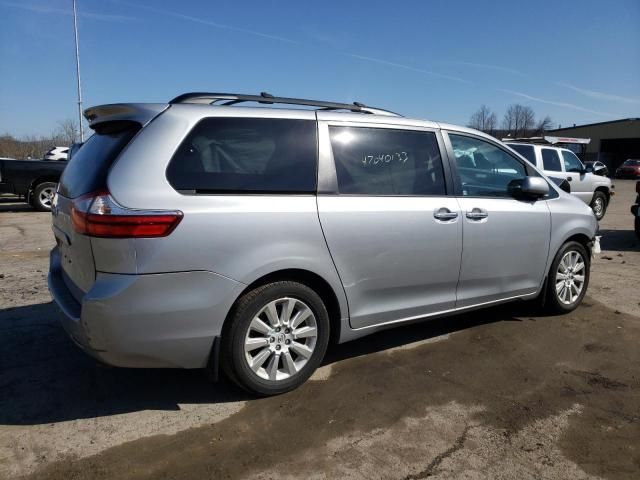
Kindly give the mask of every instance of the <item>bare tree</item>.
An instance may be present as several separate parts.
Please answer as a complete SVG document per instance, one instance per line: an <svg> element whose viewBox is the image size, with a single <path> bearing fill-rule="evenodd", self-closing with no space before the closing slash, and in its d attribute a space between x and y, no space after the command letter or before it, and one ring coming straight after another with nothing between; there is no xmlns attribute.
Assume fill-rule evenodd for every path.
<svg viewBox="0 0 640 480"><path fill-rule="evenodd" d="M514 106L512 105L506 109L502 122L502 128L508 136L513 136L514 130L515 121L515 117Z"/></svg>
<svg viewBox="0 0 640 480"><path fill-rule="evenodd" d="M510 135L514 137L525 136L533 130L535 126L535 113L531 107L518 104L512 104L507 109L503 118L502 127Z"/></svg>
<svg viewBox="0 0 640 480"><path fill-rule="evenodd" d="M54 133L53 138L61 144L58 146L69 146L74 143L76 143L79 137L78 130L77 122L72 119L66 119L58 122L58 127Z"/></svg>
<svg viewBox="0 0 640 480"><path fill-rule="evenodd" d="M547 115L537 123L536 130L537 134L542 135L547 131L553 127L553 123L551 118Z"/></svg>
<svg viewBox="0 0 640 480"><path fill-rule="evenodd" d="M526 136L529 132L535 128L535 113L531 107L526 106L522 108L521 118L521 122L522 134Z"/></svg>
<svg viewBox="0 0 640 480"><path fill-rule="evenodd" d="M469 123L469 127L474 128L481 131L492 134L495 130L497 126L497 115L487 106L483 104L476 112L472 114Z"/></svg>
<svg viewBox="0 0 640 480"><path fill-rule="evenodd" d="M21 159L41 159L45 152L56 146L69 146L79 138L77 124L74 120L69 119L58 122L57 127L50 136L25 135L20 137L7 133L0 135L0 156Z"/></svg>

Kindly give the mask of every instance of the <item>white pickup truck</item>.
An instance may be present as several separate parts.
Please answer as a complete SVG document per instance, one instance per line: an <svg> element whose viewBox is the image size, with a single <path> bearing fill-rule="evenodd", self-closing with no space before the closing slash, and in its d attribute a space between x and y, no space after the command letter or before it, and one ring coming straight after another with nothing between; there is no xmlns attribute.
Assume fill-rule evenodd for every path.
<svg viewBox="0 0 640 480"><path fill-rule="evenodd" d="M570 184L572 193L590 205L597 219L601 220L604 216L611 197L614 193L613 186L609 178L591 173L571 150L550 145L514 142L504 142L511 148L549 176L565 178Z"/></svg>

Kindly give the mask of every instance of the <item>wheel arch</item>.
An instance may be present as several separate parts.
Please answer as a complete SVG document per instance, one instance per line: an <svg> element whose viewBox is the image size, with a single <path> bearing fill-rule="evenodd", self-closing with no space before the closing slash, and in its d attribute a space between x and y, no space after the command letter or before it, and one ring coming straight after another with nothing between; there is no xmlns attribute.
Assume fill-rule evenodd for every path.
<svg viewBox="0 0 640 480"><path fill-rule="evenodd" d="M575 241L583 245L587 251L590 256L591 254L591 244L592 240L585 234L581 233L577 233L569 237L563 242L561 246L571 241Z"/></svg>
<svg viewBox="0 0 640 480"><path fill-rule="evenodd" d="M237 303L245 294L258 287L266 284L281 281L292 281L300 283L312 289L321 297L328 311L330 323L330 343L336 343L340 340L341 329L343 328L342 317L343 312L341 311L339 299L331 285L321 276L309 270L294 268L288 268L271 272L260 277L249 284L246 287L235 300L233 305L226 317L222 329L223 335Z"/></svg>
<svg viewBox="0 0 640 480"><path fill-rule="evenodd" d="M596 187L595 191L594 189L594 194L595 196L595 192L601 192L605 195L607 204L607 206L610 201L611 193L609 188L601 185L601 186Z"/></svg>
<svg viewBox="0 0 640 480"><path fill-rule="evenodd" d="M31 201L34 192L38 185L48 182L57 183L59 182L59 177L47 175L45 176L38 177L31 182L28 187L26 192L24 193L29 202Z"/></svg>
<svg viewBox="0 0 640 480"><path fill-rule="evenodd" d="M206 365L206 369L210 378L216 382L219 377L219 373L221 357L220 347L222 338L226 335L231 324L230 320L240 299L250 291L260 286L278 281L293 281L298 282L314 290L321 298L325 304L329 315L330 329L329 344L334 344L340 341L342 329L344 328L339 300L334 290L328 282L318 274L308 270L296 268L288 268L274 271L263 275L249 284L237 295L222 324L219 336L215 336Z"/></svg>

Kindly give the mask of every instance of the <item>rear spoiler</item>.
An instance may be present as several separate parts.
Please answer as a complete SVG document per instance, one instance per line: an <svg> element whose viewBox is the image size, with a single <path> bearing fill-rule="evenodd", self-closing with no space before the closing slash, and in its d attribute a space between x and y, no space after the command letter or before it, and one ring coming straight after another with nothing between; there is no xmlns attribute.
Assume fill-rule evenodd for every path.
<svg viewBox="0 0 640 480"><path fill-rule="evenodd" d="M106 122L121 121L132 121L138 123L143 127L158 115L168 108L169 104L161 104L141 103L137 104L131 103L125 104L108 104L88 108L84 112L84 116L89 123L89 125L93 130L98 125Z"/></svg>

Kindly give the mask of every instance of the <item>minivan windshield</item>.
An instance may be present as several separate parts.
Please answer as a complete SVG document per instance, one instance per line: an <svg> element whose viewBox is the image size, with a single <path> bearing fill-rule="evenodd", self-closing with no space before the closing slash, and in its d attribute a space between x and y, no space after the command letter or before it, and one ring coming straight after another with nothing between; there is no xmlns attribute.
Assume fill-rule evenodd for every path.
<svg viewBox="0 0 640 480"><path fill-rule="evenodd" d="M115 125L108 129L101 129L88 139L78 151L72 157L68 162L61 177L58 193L68 198L76 198L104 187L109 168L113 161L133 137L140 127L137 123L127 122L123 124Z"/></svg>

